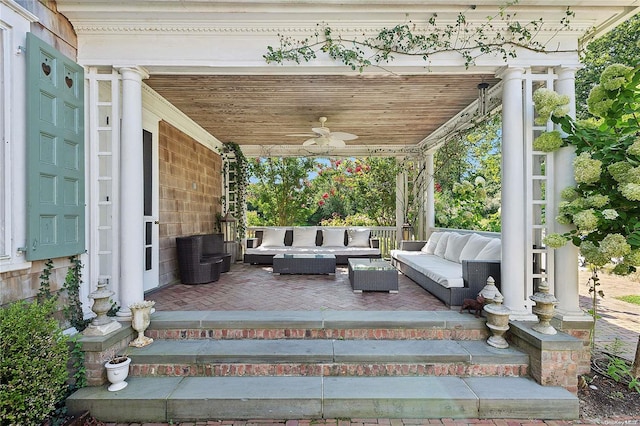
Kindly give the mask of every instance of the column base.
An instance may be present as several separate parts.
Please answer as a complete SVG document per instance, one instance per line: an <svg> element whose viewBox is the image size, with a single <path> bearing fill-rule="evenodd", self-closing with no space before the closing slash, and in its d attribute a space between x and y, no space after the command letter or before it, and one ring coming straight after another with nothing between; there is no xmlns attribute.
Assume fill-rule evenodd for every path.
<svg viewBox="0 0 640 426"><path fill-rule="evenodd" d="M106 324L95 326L90 324L82 333L83 335L88 336L104 336L118 329L122 328L122 324L114 320Z"/></svg>

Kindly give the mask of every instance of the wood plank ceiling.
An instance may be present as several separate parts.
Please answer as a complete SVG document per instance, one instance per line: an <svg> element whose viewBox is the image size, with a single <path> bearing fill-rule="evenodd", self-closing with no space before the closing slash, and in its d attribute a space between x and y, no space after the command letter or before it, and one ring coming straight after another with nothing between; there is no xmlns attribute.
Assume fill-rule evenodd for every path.
<svg viewBox="0 0 640 426"><path fill-rule="evenodd" d="M360 137L347 143L353 146L414 146L476 99L478 95L477 85L484 80L492 86L499 81L492 75L455 74L449 75L425 74L400 76L364 75L168 75L153 75L144 82L222 142L234 142L240 145L300 145L308 137L312 136L311 127L319 127L319 116L328 117L326 125L332 130L353 133Z"/></svg>

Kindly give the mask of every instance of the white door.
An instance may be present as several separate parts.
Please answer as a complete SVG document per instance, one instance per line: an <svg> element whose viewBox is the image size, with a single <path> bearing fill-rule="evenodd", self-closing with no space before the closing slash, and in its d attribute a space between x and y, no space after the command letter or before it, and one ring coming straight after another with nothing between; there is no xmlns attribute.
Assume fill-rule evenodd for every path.
<svg viewBox="0 0 640 426"><path fill-rule="evenodd" d="M158 153L157 134L154 134L147 130L143 130L143 158L144 180L144 253L145 261L144 284L144 292L157 287L159 283L159 224L158 201L158 180L157 169Z"/></svg>

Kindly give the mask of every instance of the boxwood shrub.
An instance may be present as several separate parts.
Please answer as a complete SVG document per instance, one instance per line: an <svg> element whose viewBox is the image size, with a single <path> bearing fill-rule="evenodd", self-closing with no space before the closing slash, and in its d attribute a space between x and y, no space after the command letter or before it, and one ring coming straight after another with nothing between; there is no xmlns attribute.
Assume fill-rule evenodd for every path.
<svg viewBox="0 0 640 426"><path fill-rule="evenodd" d="M69 358L68 339L63 333L59 325L52 315L53 309L52 302L38 302L28 303L21 301L0 309L0 425L40 425L55 408L56 404L64 397L68 378L67 363Z"/></svg>

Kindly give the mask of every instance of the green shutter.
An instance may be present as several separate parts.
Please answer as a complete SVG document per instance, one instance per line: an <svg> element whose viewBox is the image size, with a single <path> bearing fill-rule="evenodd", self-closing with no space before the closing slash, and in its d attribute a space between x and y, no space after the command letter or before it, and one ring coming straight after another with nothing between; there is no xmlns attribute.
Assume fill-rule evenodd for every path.
<svg viewBox="0 0 640 426"><path fill-rule="evenodd" d="M84 149L84 79L83 68L32 34L28 32L27 40L27 260L36 260L69 256L85 252Z"/></svg>

